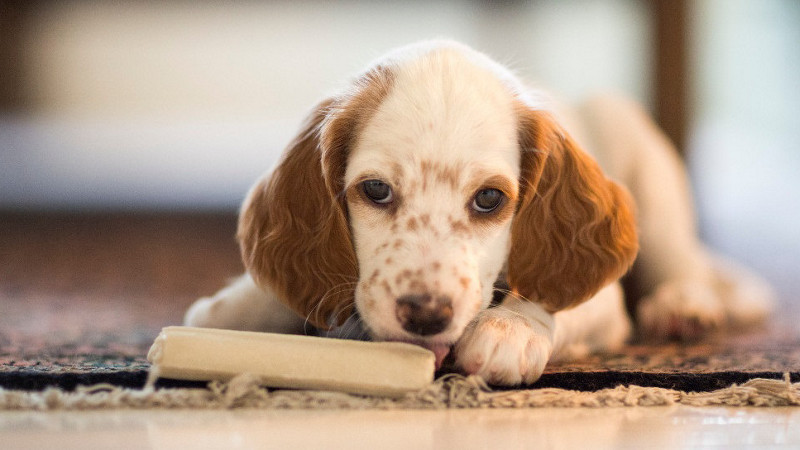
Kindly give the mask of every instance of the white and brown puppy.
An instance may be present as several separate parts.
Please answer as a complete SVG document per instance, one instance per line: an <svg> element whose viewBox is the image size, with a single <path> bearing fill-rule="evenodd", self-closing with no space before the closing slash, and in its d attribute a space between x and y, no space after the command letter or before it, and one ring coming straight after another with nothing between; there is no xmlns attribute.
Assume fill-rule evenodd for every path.
<svg viewBox="0 0 800 450"><path fill-rule="evenodd" d="M627 184L639 204L642 279L654 294L644 300L639 311L644 328L655 335L693 335L723 324L727 313L739 321L760 320L765 314L767 293L751 275L741 287L719 269L697 240L684 173L666 140L634 104L608 98L587 103L580 114L567 115L486 56L454 42L428 42L400 49L379 60L340 94L318 104L276 167L253 187L242 207L238 233L247 274L212 297L197 301L186 314L186 325L293 333L301 332L307 322L324 329L344 323L355 311L372 339L412 342L433 350L439 364L450 351L457 366L492 383L511 384L535 382L551 357L577 357L595 350L611 350L623 344L631 330L618 280L632 265L639 246L634 203L627 190L609 179L584 149L589 149L615 179ZM497 280L507 285L501 305L490 307Z"/></svg>

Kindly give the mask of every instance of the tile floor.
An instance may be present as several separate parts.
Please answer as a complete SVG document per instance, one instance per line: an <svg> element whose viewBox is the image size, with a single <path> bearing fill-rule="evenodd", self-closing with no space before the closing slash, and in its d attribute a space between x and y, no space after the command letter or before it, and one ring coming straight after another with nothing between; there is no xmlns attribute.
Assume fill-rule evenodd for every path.
<svg viewBox="0 0 800 450"><path fill-rule="evenodd" d="M800 448L800 408L699 408L676 406L602 409L570 408L519 410L388 411L292 411L278 410L198 411L178 410L168 411L0 412L0 440L4 449L181 449L249 449L253 448L280 449L517 449L538 448L567 449L590 448L594 449L775 448L783 449Z"/></svg>

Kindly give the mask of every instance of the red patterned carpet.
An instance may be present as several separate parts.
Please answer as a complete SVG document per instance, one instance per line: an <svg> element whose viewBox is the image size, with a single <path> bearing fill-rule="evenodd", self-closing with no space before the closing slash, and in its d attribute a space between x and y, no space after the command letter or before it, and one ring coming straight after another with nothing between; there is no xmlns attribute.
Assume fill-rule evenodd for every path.
<svg viewBox="0 0 800 450"><path fill-rule="evenodd" d="M235 214L5 214L0 217L0 387L36 390L52 385L71 389L77 384L105 382L127 386L142 386L148 366L144 355L162 326L180 324L184 309L199 296L209 295L242 270L234 237ZM537 386L590 390L624 384L667 387L691 391L711 390L758 376L778 378L788 371L794 381L800 381L800 333L796 326L798 315L783 311L769 327L742 335L721 337L697 344L631 345L619 354L598 355L578 363L551 366Z"/></svg>
<svg viewBox="0 0 800 450"><path fill-rule="evenodd" d="M44 383L60 383L58 376L41 379L41 375L111 374L123 371L144 371L148 367L144 355L162 326L180 324L184 310L196 298L213 292L242 270L234 237L235 214L171 215L126 214L56 215L0 215L0 246L3 250L0 272L0 373L17 386L39 387Z"/></svg>

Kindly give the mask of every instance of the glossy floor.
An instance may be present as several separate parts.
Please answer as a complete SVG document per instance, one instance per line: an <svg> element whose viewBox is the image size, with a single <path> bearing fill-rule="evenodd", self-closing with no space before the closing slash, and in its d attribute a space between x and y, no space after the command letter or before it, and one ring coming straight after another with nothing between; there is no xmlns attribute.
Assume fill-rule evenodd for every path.
<svg viewBox="0 0 800 450"><path fill-rule="evenodd" d="M183 410L59 412L0 412L0 441L4 449L52 448L69 449L116 448L171 449L175 448L210 449L238 449L261 448L290 449L514 449L539 448L567 449L578 448L606 449L755 448L800 448L800 408L700 408L675 406L643 408L417 411L293 411L283 410L193 411Z"/></svg>

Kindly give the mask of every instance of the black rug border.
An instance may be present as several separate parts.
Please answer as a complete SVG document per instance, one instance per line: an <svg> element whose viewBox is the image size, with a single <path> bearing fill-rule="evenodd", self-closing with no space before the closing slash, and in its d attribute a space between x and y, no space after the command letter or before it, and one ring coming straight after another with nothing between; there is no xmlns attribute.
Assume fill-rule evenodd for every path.
<svg viewBox="0 0 800 450"><path fill-rule="evenodd" d="M729 387L734 384L742 384L755 378L782 379L788 373L791 383L800 382L800 372L751 372L728 371L701 373L634 372L619 371L593 371L589 372L568 372L546 373L535 383L531 385L509 387L491 386L494 390L503 391L526 389L557 388L576 391L589 392L621 386L633 386L662 388L688 392L709 392ZM73 391L80 386L89 386L99 384L108 384L124 388L140 389L145 385L148 375L148 370L121 370L101 373L50 373L18 371L8 372L0 372L0 388L7 390L42 391L48 388L57 388L67 391ZM156 384L156 389L173 388L207 388L207 382L160 378Z"/></svg>

